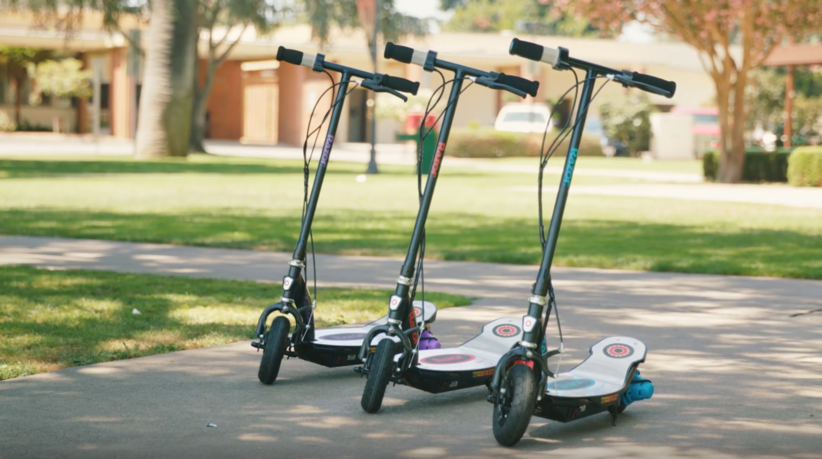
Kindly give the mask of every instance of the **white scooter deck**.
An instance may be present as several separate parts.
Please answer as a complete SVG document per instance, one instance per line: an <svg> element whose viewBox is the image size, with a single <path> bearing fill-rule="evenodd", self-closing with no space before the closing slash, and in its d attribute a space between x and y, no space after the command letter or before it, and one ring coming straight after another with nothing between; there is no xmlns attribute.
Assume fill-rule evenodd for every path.
<svg viewBox="0 0 822 459"><path fill-rule="evenodd" d="M444 372L474 372L491 370L491 375L500 358L516 343L521 339L522 332L520 324L521 318L501 318L483 326L481 333L467 342L455 348L424 350L419 351L419 363L416 367L420 370ZM399 360L399 354L395 360Z"/></svg>
<svg viewBox="0 0 822 459"><path fill-rule="evenodd" d="M558 374L556 378L548 378L546 393L555 398L594 398L614 394L621 391L628 383L632 368L645 360L647 350L645 345L637 339L628 337L610 337L600 341L591 347L589 357L570 371Z"/></svg>
<svg viewBox="0 0 822 459"><path fill-rule="evenodd" d="M371 329L381 325L387 324L387 315L378 319L363 326L357 327L334 327L322 329L315 329L315 339L313 343L319 345L335 347L360 347L364 338ZM437 308L433 303L426 301L424 309L425 317L425 323L433 322L436 318ZM413 304L417 318L423 313L423 301L414 301ZM381 339L383 335L380 335L374 338L373 345Z"/></svg>

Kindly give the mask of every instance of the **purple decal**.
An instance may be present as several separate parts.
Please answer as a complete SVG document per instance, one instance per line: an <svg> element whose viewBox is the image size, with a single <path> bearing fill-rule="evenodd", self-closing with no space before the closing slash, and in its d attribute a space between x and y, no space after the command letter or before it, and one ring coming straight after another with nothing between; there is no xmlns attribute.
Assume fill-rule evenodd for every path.
<svg viewBox="0 0 822 459"><path fill-rule="evenodd" d="M328 133L323 149L320 161L323 166L327 164L330 152L334 139L334 135Z"/></svg>

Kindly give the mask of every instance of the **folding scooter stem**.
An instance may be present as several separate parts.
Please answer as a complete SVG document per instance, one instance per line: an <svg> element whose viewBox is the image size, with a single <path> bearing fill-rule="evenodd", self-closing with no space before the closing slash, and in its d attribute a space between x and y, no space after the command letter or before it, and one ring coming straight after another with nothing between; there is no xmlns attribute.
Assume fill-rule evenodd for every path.
<svg viewBox="0 0 822 459"><path fill-rule="evenodd" d="M436 153L431 166L406 257L401 272L395 292L402 300L400 306L389 312L389 320L402 324L405 329L415 326L415 320L413 312L408 312L411 304L410 292L420 248L424 234L425 226L432 201L446 144L457 108L457 104L463 81L462 71L458 70L455 75L437 144ZM416 345L418 337L412 334L411 339L412 345Z"/></svg>
<svg viewBox="0 0 822 459"><path fill-rule="evenodd" d="M587 115L588 107L593 95L596 74L593 69L589 69L586 74L579 104L579 111L575 120L570 143L550 224L542 259L533 292L536 297L531 298L528 315L537 319L536 325L532 331L525 331L523 338L524 342L537 345L543 340L544 325L543 320L544 306L548 303L549 311L552 306L546 297L550 286L550 272L571 183Z"/></svg>
<svg viewBox="0 0 822 459"><path fill-rule="evenodd" d="M315 212L317 207L331 150L338 126L351 76L348 72L344 71L341 76L339 87L329 123L327 132L315 178L298 239L293 255L293 259L305 262L307 245ZM296 279L300 272L300 267L292 264L288 275Z"/></svg>

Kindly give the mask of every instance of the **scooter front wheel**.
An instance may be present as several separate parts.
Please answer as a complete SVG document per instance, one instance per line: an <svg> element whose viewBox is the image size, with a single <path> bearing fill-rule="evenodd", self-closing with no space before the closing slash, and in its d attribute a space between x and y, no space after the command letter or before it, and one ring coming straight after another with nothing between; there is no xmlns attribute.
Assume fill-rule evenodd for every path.
<svg viewBox="0 0 822 459"><path fill-rule="evenodd" d="M495 403L492 422L494 435L499 444L505 446L513 446L522 438L530 422L531 417L535 410L538 391L536 374L529 366L522 364L516 364L508 370L507 375L503 381L503 385L506 389L505 393Z"/></svg>
<svg viewBox="0 0 822 459"><path fill-rule="evenodd" d="M380 409L389 380L394 368L395 344L393 340L389 339L384 339L377 344L377 348L372 358L367 380L361 401L361 405L364 410L369 413L375 413Z"/></svg>
<svg viewBox="0 0 822 459"><path fill-rule="evenodd" d="M275 318L265 338L265 346L258 373L258 378L263 384L270 385L274 383L278 375L282 359L284 355L287 345L288 334L290 326L288 319L282 316Z"/></svg>

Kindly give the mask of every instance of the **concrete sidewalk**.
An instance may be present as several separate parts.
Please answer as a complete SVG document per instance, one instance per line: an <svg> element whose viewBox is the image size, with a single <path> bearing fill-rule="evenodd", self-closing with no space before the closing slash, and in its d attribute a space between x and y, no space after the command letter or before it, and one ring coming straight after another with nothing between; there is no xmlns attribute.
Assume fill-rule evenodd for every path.
<svg viewBox="0 0 822 459"><path fill-rule="evenodd" d="M616 334L640 337L650 349L642 374L654 380L657 390L653 399L632 405L612 428L605 413L567 425L534 418L524 439L514 450L497 447L490 430L491 405L485 401L482 387L433 396L407 387L389 387L384 409L376 415L365 415L358 405L364 382L350 369L327 369L295 360L283 362L282 379L270 388L255 380L259 356L245 343L69 369L0 383L0 457L236 457L254 455L295 458L432 457L763 457L819 458L819 440L822 436L822 314L789 315L822 308L822 282L813 281L579 269L554 269L567 350L561 367L567 370L586 356L588 347L600 338ZM288 254L92 241L0 236L0 264L29 264L57 269L79 268L270 281L279 281L285 271ZM433 330L445 345L455 345L476 334L482 324L499 316L522 316L537 267L453 262L428 262L425 269L428 288L480 297L472 307L442 310ZM392 288L401 260L321 255L318 259L319 275L325 285L359 285ZM272 299L279 296L279 287L272 287Z"/></svg>

